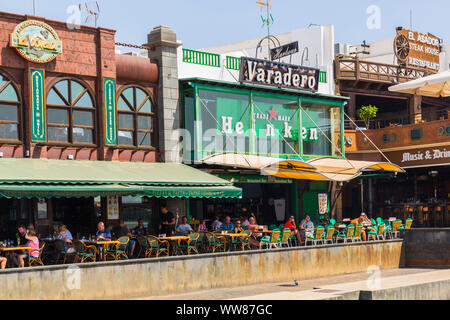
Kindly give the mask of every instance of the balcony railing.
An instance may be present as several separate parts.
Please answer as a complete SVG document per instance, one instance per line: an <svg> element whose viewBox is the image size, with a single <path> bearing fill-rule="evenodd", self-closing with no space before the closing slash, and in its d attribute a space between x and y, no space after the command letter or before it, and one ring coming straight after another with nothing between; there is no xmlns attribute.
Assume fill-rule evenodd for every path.
<svg viewBox="0 0 450 320"><path fill-rule="evenodd" d="M360 60L358 58L336 57L335 61L336 77L337 80L345 80L364 81L381 82L389 84L402 83L424 77L435 73L433 72L421 69L401 67L399 66L372 62Z"/></svg>
<svg viewBox="0 0 450 320"><path fill-rule="evenodd" d="M196 64L205 66L216 67L220 67L220 55L211 53L192 50L187 49L183 49L183 62Z"/></svg>
<svg viewBox="0 0 450 320"><path fill-rule="evenodd" d="M381 117L368 121L369 128L364 121L360 120L355 120L356 125L361 128L365 128L370 130L374 129L378 129L414 124L418 122L430 122L446 120L450 119L450 110L446 109L441 109L437 110L425 111L424 112L415 114L411 116L409 115L400 115L397 117L393 117L385 118ZM354 129L354 125L352 124L350 120L345 120L345 129L348 130ZM417 121L411 121L412 119Z"/></svg>

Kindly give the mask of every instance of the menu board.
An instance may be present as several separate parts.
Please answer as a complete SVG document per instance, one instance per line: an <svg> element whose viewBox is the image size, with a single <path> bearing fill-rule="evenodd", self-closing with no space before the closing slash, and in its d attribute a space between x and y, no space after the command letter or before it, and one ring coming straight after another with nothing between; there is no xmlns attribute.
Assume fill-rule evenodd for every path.
<svg viewBox="0 0 450 320"><path fill-rule="evenodd" d="M117 196L113 196L115 197L107 197L107 219L110 220L118 220L119 218L119 200Z"/></svg>
<svg viewBox="0 0 450 320"><path fill-rule="evenodd" d="M318 194L319 208L319 214L324 214L328 213L328 195L325 193L320 193L322 194Z"/></svg>

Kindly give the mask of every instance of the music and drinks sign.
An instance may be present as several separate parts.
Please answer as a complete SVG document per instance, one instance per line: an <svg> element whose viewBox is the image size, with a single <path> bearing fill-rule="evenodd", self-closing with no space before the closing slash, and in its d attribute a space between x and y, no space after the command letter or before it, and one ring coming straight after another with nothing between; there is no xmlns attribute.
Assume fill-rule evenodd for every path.
<svg viewBox="0 0 450 320"><path fill-rule="evenodd" d="M241 57L241 63L240 82L287 88L290 89L303 90L316 92L318 90L320 70L318 69L289 64L246 57Z"/></svg>

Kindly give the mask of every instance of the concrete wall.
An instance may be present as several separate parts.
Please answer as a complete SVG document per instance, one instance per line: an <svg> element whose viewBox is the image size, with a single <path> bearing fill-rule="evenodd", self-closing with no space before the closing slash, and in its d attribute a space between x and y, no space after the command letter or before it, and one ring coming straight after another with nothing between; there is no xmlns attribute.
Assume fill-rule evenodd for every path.
<svg viewBox="0 0 450 320"><path fill-rule="evenodd" d="M174 257L66 266L52 266L18 270L11 269L0 272L0 282L3 288L0 292L0 299L89 299L126 298L163 295L223 287L241 286L260 283L283 282L366 271L368 267L374 265L384 269L397 268L403 265L402 240L394 240L366 243L313 247L244 252L211 254L186 257Z"/></svg>
<svg viewBox="0 0 450 320"><path fill-rule="evenodd" d="M404 235L405 245L405 265L408 267L450 267L450 228L445 228L443 229L416 229L406 230Z"/></svg>

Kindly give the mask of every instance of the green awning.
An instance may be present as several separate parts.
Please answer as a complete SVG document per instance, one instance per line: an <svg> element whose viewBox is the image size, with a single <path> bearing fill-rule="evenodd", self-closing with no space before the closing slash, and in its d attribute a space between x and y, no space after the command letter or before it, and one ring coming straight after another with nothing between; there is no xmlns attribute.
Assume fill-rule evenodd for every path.
<svg viewBox="0 0 450 320"><path fill-rule="evenodd" d="M105 161L83 161L9 158L0 160L0 197L11 198L68 198L119 196L131 196L169 198L237 198L242 197L242 189L234 187L232 183L204 172L182 164L166 163L148 163Z"/></svg>
<svg viewBox="0 0 450 320"><path fill-rule="evenodd" d="M144 194L149 197L164 198L238 198L242 197L242 189L235 187L231 186L217 187L167 187L163 188L155 186L156 187L144 187L143 195Z"/></svg>
<svg viewBox="0 0 450 320"><path fill-rule="evenodd" d="M40 184L36 185L24 184L6 184L0 185L0 197L9 198L15 198L20 199L25 198L29 199L34 198L85 198L101 196L101 197L114 196L136 196L141 194L143 190L143 187L136 186L114 185L44 185Z"/></svg>

